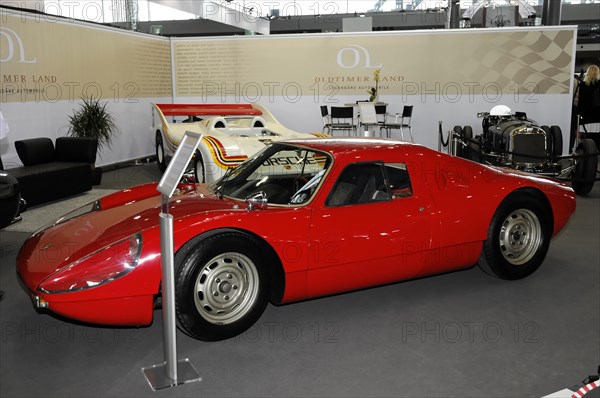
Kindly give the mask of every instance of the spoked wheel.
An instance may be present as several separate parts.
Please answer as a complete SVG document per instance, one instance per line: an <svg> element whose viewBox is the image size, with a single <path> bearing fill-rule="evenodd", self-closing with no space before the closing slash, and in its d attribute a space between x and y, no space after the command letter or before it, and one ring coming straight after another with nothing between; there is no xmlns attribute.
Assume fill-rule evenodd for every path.
<svg viewBox="0 0 600 398"><path fill-rule="evenodd" d="M489 229L488 238L484 244L483 252L479 262L480 267L485 271L504 279L520 279L530 275L541 265L547 253L553 228L552 213L545 199L526 192L515 192L506 198L497 209Z"/></svg>
<svg viewBox="0 0 600 398"><path fill-rule="evenodd" d="M156 154L157 164L160 171L163 172L166 170L166 163L164 147L163 141L161 133L158 130L156 133L156 140L155 144L156 150Z"/></svg>
<svg viewBox="0 0 600 398"><path fill-rule="evenodd" d="M580 158L575 159L576 164L572 176L572 187L576 194L581 195L587 195L592 189L595 181L596 172L598 165L598 151L594 141L590 139L582 139L575 152L575 156L583 156Z"/></svg>
<svg viewBox="0 0 600 398"><path fill-rule="evenodd" d="M242 333L255 323L265 309L267 302L268 280L261 250L253 238L239 232L226 232L208 237L199 237L187 243L176 255L176 294L177 316L179 327L190 336L200 340L211 341L226 339Z"/></svg>

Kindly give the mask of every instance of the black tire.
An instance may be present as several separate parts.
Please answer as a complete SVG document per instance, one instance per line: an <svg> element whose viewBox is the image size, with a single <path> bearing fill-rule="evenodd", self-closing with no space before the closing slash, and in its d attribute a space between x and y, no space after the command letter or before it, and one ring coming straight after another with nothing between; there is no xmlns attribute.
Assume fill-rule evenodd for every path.
<svg viewBox="0 0 600 398"><path fill-rule="evenodd" d="M598 150L594 141L590 139L583 139L579 143L575 152L575 156L586 156L575 160L575 168L572 174L572 187L576 194L583 196L588 194L592 190L598 165Z"/></svg>
<svg viewBox="0 0 600 398"><path fill-rule="evenodd" d="M477 136L474 138L475 142L470 142L470 159L478 163L483 163L482 148L482 136Z"/></svg>
<svg viewBox="0 0 600 398"><path fill-rule="evenodd" d="M477 161L476 159L478 156L479 146L472 142L474 138L473 135L473 128L469 125L463 126L463 137L467 146L464 149L465 154L465 158L470 160Z"/></svg>
<svg viewBox="0 0 600 398"><path fill-rule="evenodd" d="M206 182L206 178L204 165L202 156L199 150L197 150L194 156L193 165L194 175L197 183L204 183Z"/></svg>
<svg viewBox="0 0 600 398"><path fill-rule="evenodd" d="M555 160L562 155L563 149L563 138L562 131L559 126L554 125L550 127L550 133L552 137L552 150L553 160Z"/></svg>
<svg viewBox="0 0 600 398"><path fill-rule="evenodd" d="M268 301L269 281L264 256L257 241L248 235L234 231L228 231L217 234L197 237L185 244L175 256L175 285L177 321L180 329L193 338L205 341L217 341L233 337L244 332L256 322L264 311Z"/></svg>
<svg viewBox="0 0 600 398"><path fill-rule="evenodd" d="M473 131L471 126L468 125L463 127L463 137L469 140L473 139Z"/></svg>
<svg viewBox="0 0 600 398"><path fill-rule="evenodd" d="M518 191L511 194L502 201L495 213L488 231L488 239L484 242L482 254L478 263L484 271L502 279L513 280L525 278L539 268L547 253L553 229L552 211L546 199L533 193Z"/></svg>
<svg viewBox="0 0 600 398"><path fill-rule="evenodd" d="M161 134L158 130L156 133L155 142L156 154L157 164L160 171L163 172L165 171L167 166L165 156L164 146L162 136Z"/></svg>
<svg viewBox="0 0 600 398"><path fill-rule="evenodd" d="M465 157L466 152L464 148L460 142L456 144L456 151L455 156L463 158ZM463 137L463 131L462 127L457 125L453 127L454 136ZM450 142L449 145L451 145Z"/></svg>

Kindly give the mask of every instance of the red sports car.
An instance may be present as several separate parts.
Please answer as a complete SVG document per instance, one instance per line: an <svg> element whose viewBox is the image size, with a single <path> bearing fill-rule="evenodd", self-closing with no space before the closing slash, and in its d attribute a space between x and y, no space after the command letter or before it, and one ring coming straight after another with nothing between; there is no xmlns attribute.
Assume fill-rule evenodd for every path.
<svg viewBox="0 0 600 398"><path fill-rule="evenodd" d="M178 325L185 333L200 340L220 340L242 333L260 317L267 303L286 303L470 267L477 263L502 279L520 279L533 273L544 260L551 239L563 228L575 210L575 193L563 184L544 177L490 167L430 150L422 146L389 140L331 138L273 143L212 184L180 184L169 205L174 219L176 306ZM28 237L17 257L17 270L37 306L80 321L111 325L145 325L152 322L153 309L161 289L159 214L162 202L155 184L146 184L112 194L70 214Z"/></svg>

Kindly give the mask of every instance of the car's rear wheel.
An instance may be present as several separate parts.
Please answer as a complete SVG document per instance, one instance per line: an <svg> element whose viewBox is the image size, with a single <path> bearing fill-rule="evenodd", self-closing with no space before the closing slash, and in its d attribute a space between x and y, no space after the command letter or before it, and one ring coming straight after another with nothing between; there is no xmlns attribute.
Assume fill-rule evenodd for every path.
<svg viewBox="0 0 600 398"><path fill-rule="evenodd" d="M268 301L268 275L259 244L250 236L232 231L205 237L199 237L188 242L176 255L176 301L178 325L187 334L196 339L207 341L215 341L230 338L244 332L256 322L263 312Z"/></svg>
<svg viewBox="0 0 600 398"><path fill-rule="evenodd" d="M155 143L156 153L157 164L160 171L163 172L166 170L166 163L164 147L163 141L161 133L158 130L156 133Z"/></svg>
<svg viewBox="0 0 600 398"><path fill-rule="evenodd" d="M575 159L576 164L572 175L572 186L576 194L581 195L587 195L592 189L595 181L596 172L598 165L598 151L594 141L590 139L583 139L578 145L574 155L583 157Z"/></svg>
<svg viewBox="0 0 600 398"><path fill-rule="evenodd" d="M503 279L511 280L525 278L539 268L547 253L553 228L552 213L546 199L527 192L515 192L503 200L496 211L488 231L488 239L484 242L483 251L478 265L485 271Z"/></svg>

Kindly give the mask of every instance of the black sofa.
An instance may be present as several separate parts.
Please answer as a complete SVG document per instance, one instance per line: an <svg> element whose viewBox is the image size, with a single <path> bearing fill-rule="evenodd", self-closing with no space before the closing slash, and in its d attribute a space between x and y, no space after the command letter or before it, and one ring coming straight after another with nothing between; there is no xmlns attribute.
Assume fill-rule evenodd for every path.
<svg viewBox="0 0 600 398"><path fill-rule="evenodd" d="M19 213L21 208L21 199L19 185L18 181L12 176L0 170L0 229L1 229L20 219ZM0 160L0 167L2 167L1 158Z"/></svg>
<svg viewBox="0 0 600 398"><path fill-rule="evenodd" d="M96 162L97 142L96 138L65 137L56 138L56 146L50 138L38 138L15 141L15 147L23 166L6 170L4 171L18 180L21 192L21 196L27 203L27 207L55 200L91 190L92 186L92 168Z"/></svg>

